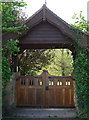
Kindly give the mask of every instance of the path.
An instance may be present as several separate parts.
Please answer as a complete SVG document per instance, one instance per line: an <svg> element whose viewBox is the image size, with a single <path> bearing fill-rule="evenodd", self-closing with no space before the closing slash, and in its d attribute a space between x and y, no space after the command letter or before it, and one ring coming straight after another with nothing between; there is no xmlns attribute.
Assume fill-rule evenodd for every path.
<svg viewBox="0 0 89 120"><path fill-rule="evenodd" d="M17 108L12 111L10 113L9 117L20 117L25 118L23 117L28 118L75 118L76 114L76 112L74 108L70 109L52 109L54 108L48 109L43 109L37 108L39 109L34 108L30 109L31 108Z"/></svg>

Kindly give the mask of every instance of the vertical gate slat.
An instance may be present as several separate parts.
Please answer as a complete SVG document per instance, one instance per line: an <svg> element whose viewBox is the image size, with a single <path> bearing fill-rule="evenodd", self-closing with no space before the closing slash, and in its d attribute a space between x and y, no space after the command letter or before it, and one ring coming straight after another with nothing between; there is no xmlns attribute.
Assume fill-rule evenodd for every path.
<svg viewBox="0 0 89 120"><path fill-rule="evenodd" d="M54 76L48 75L50 74L46 71L42 73L42 75L34 77L32 76L21 76L19 81L18 79L17 82L17 106L21 106L38 107L46 108L51 107L70 107L74 106L74 88L73 83L75 82L73 82L71 77L58 76ZM49 86L49 80L53 81L54 83L53 85ZM58 85L57 86L57 81L59 81L59 84L60 84L60 80L62 83L62 85ZM22 84L21 81L24 81L25 79L25 85L20 85ZM42 81L42 85L39 85L38 80L41 81ZM29 85L30 83L30 79L31 81L31 85ZM67 85L66 82L66 80L67 81ZM68 83L69 82L70 80L70 83Z"/></svg>

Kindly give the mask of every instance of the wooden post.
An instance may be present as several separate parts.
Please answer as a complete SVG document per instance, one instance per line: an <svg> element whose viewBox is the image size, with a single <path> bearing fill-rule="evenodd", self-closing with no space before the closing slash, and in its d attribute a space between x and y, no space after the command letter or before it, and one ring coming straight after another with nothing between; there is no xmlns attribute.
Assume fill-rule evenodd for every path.
<svg viewBox="0 0 89 120"><path fill-rule="evenodd" d="M18 72L18 55L14 56L13 54L12 56L12 69L14 69L14 72Z"/></svg>
<svg viewBox="0 0 89 120"><path fill-rule="evenodd" d="M43 70L42 77L43 80L45 84L44 83L43 90L43 94L44 92L43 97L43 106L41 107L47 108L48 106L48 97L47 99L48 95L47 96L48 92L46 89L46 88L48 85L48 71L47 70Z"/></svg>

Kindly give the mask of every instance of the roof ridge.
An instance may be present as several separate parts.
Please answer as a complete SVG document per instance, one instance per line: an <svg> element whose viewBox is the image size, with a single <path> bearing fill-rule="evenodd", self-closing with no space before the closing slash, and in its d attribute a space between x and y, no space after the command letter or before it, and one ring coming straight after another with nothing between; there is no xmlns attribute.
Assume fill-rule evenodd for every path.
<svg viewBox="0 0 89 120"><path fill-rule="evenodd" d="M46 21L46 8L47 8L45 4L43 4L43 21Z"/></svg>

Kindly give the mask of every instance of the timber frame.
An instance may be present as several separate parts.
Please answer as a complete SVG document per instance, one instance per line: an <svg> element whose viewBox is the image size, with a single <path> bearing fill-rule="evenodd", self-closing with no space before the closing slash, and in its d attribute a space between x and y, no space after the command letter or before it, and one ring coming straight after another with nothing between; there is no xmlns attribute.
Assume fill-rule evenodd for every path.
<svg viewBox="0 0 89 120"><path fill-rule="evenodd" d="M67 23L50 10L49 10L45 4L44 4L41 9L40 9L27 20L25 21L24 25L25 25L29 28L26 30L22 30L21 33L23 34L19 35L18 34L11 32L7 32L2 34L2 45L4 45L7 41L8 40L12 39L16 40L17 39L19 40L19 44L18 45L20 48L20 52L22 52L26 49L46 49L63 48L71 50L73 55L74 59L76 58L75 46L76 38L76 33L71 29L75 29L77 31L79 30L75 28ZM82 34L81 43L81 47L84 48L88 47L89 49L89 34L83 33ZM15 56L14 55L13 63L16 63L13 65L16 73L16 71L17 57Z"/></svg>
<svg viewBox="0 0 89 120"><path fill-rule="evenodd" d="M6 40L14 39L14 40L18 39L19 41L19 46L22 53L25 49L42 49L62 48L66 48L71 50L73 54L74 58L76 56L74 44L75 44L76 35L72 30L73 27L67 23L50 10L45 6L47 5L43 5L41 9L39 10L27 20L26 20L24 24L29 28L26 31L24 30L20 32L23 34L19 35L18 34L11 32L7 32L2 34L2 46L8 41ZM89 47L89 34L83 33L82 32L81 47L84 48ZM18 64L17 60L17 56L14 56L13 59L13 66L15 71L13 72L17 72L17 69ZM15 105L16 107L16 94L15 94L13 102ZM15 79L18 78L18 73L16 73L15 77L14 77ZM12 100L9 94L9 98L11 99L11 103L8 104L12 104ZM15 85L13 89L15 91L16 91L16 87ZM14 84L16 85L16 81L13 82L15 82ZM76 28L73 29L77 30ZM12 97L13 99L13 96Z"/></svg>
<svg viewBox="0 0 89 120"><path fill-rule="evenodd" d="M71 29L73 28L72 26L67 23L63 20L50 10L47 8L45 4L44 4L41 9L40 9L33 15L27 20L26 20L24 24L29 28L25 31L21 31L21 33L23 34L19 35L15 33L9 32L5 32L7 33L2 34L2 42L3 46L5 44L7 40L11 39L11 38L15 40L16 39L20 40L19 41L19 45L21 48L21 50L28 48L26 49L32 49L39 48L37 49L44 48L52 48L54 46L56 48L67 48L73 51L76 35ZM43 35L43 39L40 32L39 34L38 32L39 36L38 39L31 39L34 38L34 36L28 35L29 34L35 31L33 30L41 25L40 26L40 27L44 27L46 23L46 26L48 23L51 27L52 30L52 28L56 29L54 30L60 33L58 34L61 34L61 36L57 36L60 38L56 39L55 38L51 40L46 38L46 40ZM82 48L89 47L89 34L83 33L83 36L81 40L81 46ZM47 36L45 37L50 37L45 34L45 30L44 28L44 33L41 34L43 34ZM53 37L52 35L50 38ZM75 29L77 30L78 29L74 28ZM51 34L50 32L49 34ZM31 38L29 37L31 36ZM50 31L50 28L49 29Z"/></svg>

